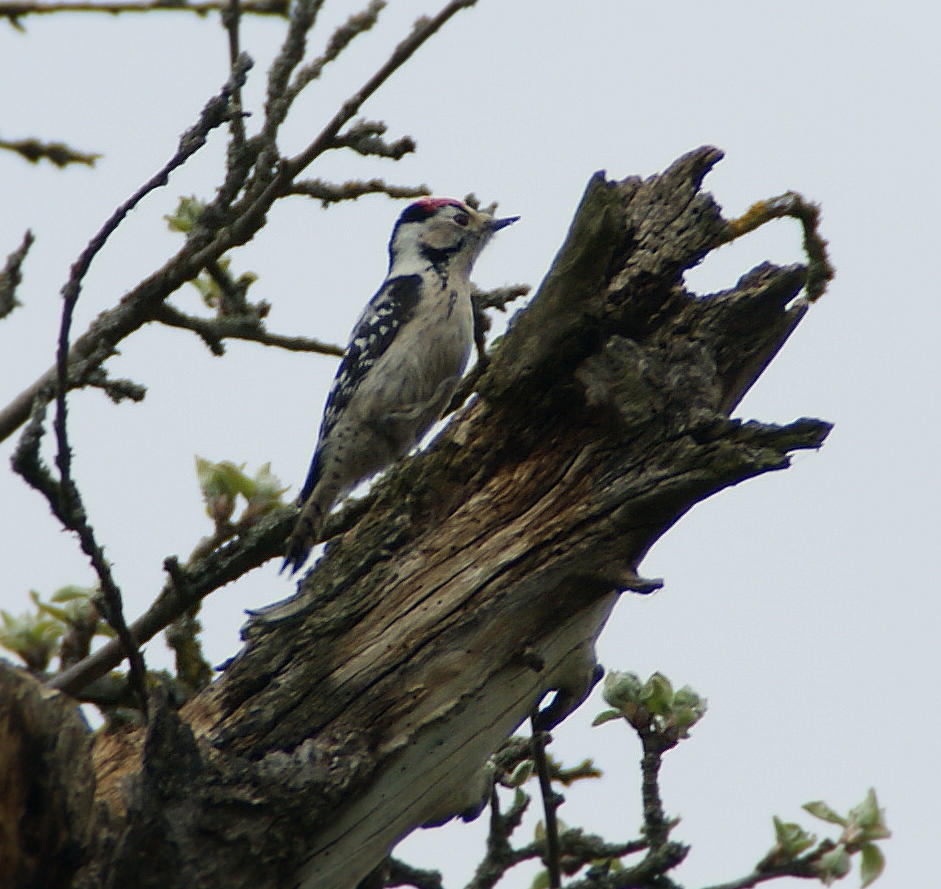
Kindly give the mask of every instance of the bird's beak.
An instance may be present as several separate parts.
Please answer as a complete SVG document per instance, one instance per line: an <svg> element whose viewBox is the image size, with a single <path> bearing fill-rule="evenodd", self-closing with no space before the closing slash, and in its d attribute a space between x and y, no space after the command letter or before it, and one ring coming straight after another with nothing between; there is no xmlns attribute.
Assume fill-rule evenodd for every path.
<svg viewBox="0 0 941 889"><path fill-rule="evenodd" d="M519 220L520 216L511 216L513 217L496 218L492 218L487 221L487 226L492 233L497 231Z"/></svg>

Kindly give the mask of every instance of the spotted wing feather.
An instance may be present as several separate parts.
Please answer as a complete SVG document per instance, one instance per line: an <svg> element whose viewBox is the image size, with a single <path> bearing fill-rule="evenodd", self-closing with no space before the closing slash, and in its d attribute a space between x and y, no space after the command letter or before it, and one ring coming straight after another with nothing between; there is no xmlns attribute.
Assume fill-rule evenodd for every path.
<svg viewBox="0 0 941 889"><path fill-rule="evenodd" d="M364 378L393 342L398 330L414 316L420 297L421 278L417 275L405 275L389 279L370 301L355 326L350 341L329 392L319 435L318 443L307 478L298 498L300 505L307 501L317 482L320 474L319 458L320 444L325 441Z"/></svg>

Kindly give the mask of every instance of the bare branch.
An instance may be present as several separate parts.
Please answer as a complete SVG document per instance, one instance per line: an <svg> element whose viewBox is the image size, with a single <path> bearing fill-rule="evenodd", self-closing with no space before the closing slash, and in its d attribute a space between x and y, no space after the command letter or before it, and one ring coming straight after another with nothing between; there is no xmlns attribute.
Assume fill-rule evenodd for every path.
<svg viewBox="0 0 941 889"><path fill-rule="evenodd" d="M667 872L682 863L689 851L689 847L675 842L668 842L658 850L652 851L636 866L612 873L602 885L611 889L645 889L654 885L659 889L681 889L681 887L667 876ZM589 878L568 884L568 889L598 889L599 885L597 880Z"/></svg>
<svg viewBox="0 0 941 889"><path fill-rule="evenodd" d="M40 455L40 445L44 432L43 424L45 419L47 399L37 398L34 403L29 422L23 432L11 458L12 468L19 474L35 489L41 492L46 498L54 514L65 524L65 518L59 514L61 497L59 485L43 462Z"/></svg>
<svg viewBox="0 0 941 889"><path fill-rule="evenodd" d="M345 351L339 346L300 336L285 336L268 332L260 320L252 317L232 317L204 318L186 314L165 302L154 312L154 319L168 326L189 330L199 335L214 354L224 355L223 339L236 339L256 342L298 352L310 352L341 357Z"/></svg>
<svg viewBox="0 0 941 889"><path fill-rule="evenodd" d="M15 296L15 292L21 281L21 266L34 240L33 232L26 230L21 245L9 254L6 262L0 274L0 319L11 313L20 303Z"/></svg>
<svg viewBox="0 0 941 889"><path fill-rule="evenodd" d="M19 19L29 16L84 12L114 15L129 13L146 13L155 11L188 12L203 16L213 12L224 11L229 5L230 0L203 0L199 2L178 2L174 0L151 0L143 2L100 3L96 2L55 2L48 3L19 2L0 2L0 18L7 18L15 27L20 28ZM241 11L249 14L288 16L289 0L248 0L241 4Z"/></svg>
<svg viewBox="0 0 941 889"><path fill-rule="evenodd" d="M183 613L170 624L164 632L164 640L175 656L175 674L177 679L191 694L211 683L213 675L212 667L204 657L199 636L202 627L196 615L196 607Z"/></svg>
<svg viewBox="0 0 941 889"><path fill-rule="evenodd" d="M90 153L80 152L61 142L44 143L36 139L26 139L15 141L0 140L0 149L13 151L32 163L37 163L41 159L46 159L61 168L71 163L78 163L93 167L95 162L103 156L98 153ZM2 14L2 7L0 7L0 14Z"/></svg>
<svg viewBox="0 0 941 889"><path fill-rule="evenodd" d="M642 790L644 825L644 833L649 843L652 855L665 845L673 824L665 816L659 790L659 773L662 762L662 756L665 751L675 745L676 741L665 742L663 736L653 731L640 731L640 735L643 747L642 770Z"/></svg>
<svg viewBox="0 0 941 889"><path fill-rule="evenodd" d="M420 869L394 858L390 858L388 864L388 872L385 882L385 886L392 887L404 885L413 886L417 889L443 889L442 877L440 872Z"/></svg>
<svg viewBox="0 0 941 889"><path fill-rule="evenodd" d="M803 246L808 258L806 290L807 299L814 302L824 293L829 281L833 279L835 271L828 258L827 242L819 233L820 208L796 192L789 191L781 195L755 203L741 216L727 222L726 242L730 242L754 230L772 220L787 217L797 218L802 224L804 236Z"/></svg>
<svg viewBox="0 0 941 889"><path fill-rule="evenodd" d="M365 10L353 15L342 25L332 35L323 54L298 72L290 86L284 92L289 105L309 83L318 78L326 65L337 58L340 54L356 37L372 28L376 22L381 11L386 5L385 0L372 0Z"/></svg>
<svg viewBox="0 0 941 889"><path fill-rule="evenodd" d="M222 11L221 19L223 26L227 31L230 63L230 73L235 72L241 52L239 32L242 8L239 0L229 0ZM239 153L244 149L245 141L245 130L240 85L236 79L231 98L232 114L230 121L230 131L232 139L232 150Z"/></svg>
<svg viewBox="0 0 941 889"><path fill-rule="evenodd" d="M517 794L507 813L502 813L497 788L493 787L491 792L490 805L490 821L485 856L476 868L473 878L464 889L492 889L508 869L521 861L518 850L514 850L510 843L510 838L521 822L531 799L524 793ZM540 853L534 851L533 858Z"/></svg>
<svg viewBox="0 0 941 889"><path fill-rule="evenodd" d="M510 838L520 823L530 801L529 795L519 792L505 815L501 811L495 787L491 796L491 816L485 856L479 863L471 880L464 889L492 889L511 868L526 861L546 859L546 843L538 839L515 849L510 842ZM571 875L590 862L617 859L640 852L649 847L645 839L638 839L615 843L606 842L601 837L570 828L558 834L556 854L559 865L564 860L566 873ZM593 880L568 884L584 888L604 885ZM526 739L526 745L532 750L530 739Z"/></svg>
<svg viewBox="0 0 941 889"><path fill-rule="evenodd" d="M472 295L475 308L479 311L491 308L495 308L501 311L505 311L507 303L528 295L531 289L529 285L516 284L485 291L475 289Z"/></svg>
<svg viewBox="0 0 941 889"><path fill-rule="evenodd" d="M538 719L535 711L531 719L533 733L532 738L533 759L535 763L543 804L545 823L545 846L543 857L549 876L549 889L560 889L561 885L559 834L556 811L564 798L552 789L545 750L546 740L545 733L537 729Z"/></svg>
<svg viewBox="0 0 941 889"><path fill-rule="evenodd" d="M118 403L124 400L130 400L136 402L142 401L146 395L146 387L131 380L125 379L111 379L102 368L98 368L90 373L86 381L86 385L101 389L113 402Z"/></svg>
<svg viewBox="0 0 941 889"><path fill-rule="evenodd" d="M285 507L268 512L262 517L255 516L245 523L237 523L226 530L224 538L209 537L198 545L182 567L175 556L168 556L163 562L170 579L146 612L131 624L130 629L141 645L147 642L181 615L195 607L208 595L283 552L285 540L297 519L296 507ZM75 696L89 684L119 665L124 656L119 640L111 640L83 660L52 677L47 685ZM326 532L331 535L339 533L358 521L374 499L368 495L360 500L352 500L328 520ZM38 459L38 440L35 446L25 459ZM25 433L14 457L14 469L19 453L27 437ZM56 484L49 475L49 483Z"/></svg>
<svg viewBox="0 0 941 889"><path fill-rule="evenodd" d="M78 535L83 549L89 557L98 576L104 599L98 603L99 610L118 635L119 650L128 658L131 671L131 680L139 697L142 711L146 716L147 710L144 664L133 635L129 633L123 618L120 592L114 581L102 550L96 543L93 531L84 512L81 500L69 473L68 444L57 425L60 451L57 457L61 478L57 481L40 457L40 444L43 436L46 407L44 399L36 399L30 422L22 435L12 458L13 468L34 488L45 496L53 512L63 525Z"/></svg>
<svg viewBox="0 0 941 889"><path fill-rule="evenodd" d="M287 194L303 195L320 200L323 207L346 200L355 200L362 196L372 194L384 194L394 199L422 197L431 193L430 189L424 184L417 186L401 186L387 184L383 179L374 179L367 180L349 180L341 184L331 183L321 179L303 180L292 184Z"/></svg>
<svg viewBox="0 0 941 889"><path fill-rule="evenodd" d="M390 143L381 138L387 129L385 123L370 121L359 121L351 126L347 132L334 138L333 148L349 148L364 156L377 156L399 160L405 155L415 151L416 145L412 137L406 136Z"/></svg>
<svg viewBox="0 0 941 889"><path fill-rule="evenodd" d="M283 122L291 105L292 97L288 94L287 87L292 73L302 59L305 51L308 31L312 29L324 0L298 0L292 15L288 32L280 51L269 69L264 128L261 137L265 145L262 155L262 163L265 168L277 156L275 141L279 127Z"/></svg>
<svg viewBox="0 0 941 889"><path fill-rule="evenodd" d="M208 594L234 580L283 551L284 542L296 518L296 509L283 508L272 512L245 529L241 529L235 539L181 566L173 556L164 562L170 578L148 610L130 625L130 631L140 644L147 642L174 620L200 603ZM73 695L118 665L124 656L120 642L111 640L79 663L59 673L47 683L51 687Z"/></svg>
<svg viewBox="0 0 941 889"><path fill-rule="evenodd" d="M708 889L749 889L764 882L785 877L821 880L820 859L835 848L835 843L829 839L824 839L813 850L795 859L777 864L759 864L752 873L740 878L708 887Z"/></svg>
<svg viewBox="0 0 941 889"><path fill-rule="evenodd" d="M263 302L252 305L246 300L247 289L254 280L254 275L243 276L236 280L224 267L223 263L214 260L207 263L206 270L212 280L219 289L218 313L220 317L248 317L254 320L259 320L267 315L270 309L270 304Z"/></svg>
<svg viewBox="0 0 941 889"><path fill-rule="evenodd" d="M141 710L146 721L148 713L146 671L144 660L135 638L128 628L124 618L122 595L112 573L110 563L105 557L103 549L96 539L94 530L88 519L80 492L71 474L71 451L67 434L67 406L65 390L56 394L56 412L53 424L57 442L56 463L60 473L57 514L65 527L77 534L83 551L87 555L98 578L102 596L98 606L104 618L117 634L130 668L130 682L138 698ZM60 366L64 366L64 357L67 353L67 322L63 320L64 339L60 338L60 353L63 357ZM63 318L68 313L64 309Z"/></svg>
<svg viewBox="0 0 941 889"><path fill-rule="evenodd" d="M330 148L341 128L356 115L366 100L457 12L475 5L476 0L451 0L438 14L430 18L425 17L417 20L410 34L397 45L389 59L377 70L355 94L348 99L316 138L301 152L285 162L283 176L285 183L272 183L282 195L288 181L301 172L317 157Z"/></svg>
<svg viewBox="0 0 941 889"><path fill-rule="evenodd" d="M803 873L794 872L797 868L791 866L782 866L772 871L763 872L755 871L747 876L709 887L707 889L749 889L763 882L787 876L800 878L819 879L819 874L811 872Z"/></svg>
<svg viewBox="0 0 941 889"><path fill-rule="evenodd" d="M324 54L300 70L291 83L291 75L302 60L306 48L307 34L315 22L323 0L300 0L294 11L289 30L278 56L269 68L264 127L253 145L256 151L254 180L256 187L263 187L271 181L278 157L277 133L295 99L310 82L319 77L325 65L334 60L356 36L371 29L385 3L373 1L366 10L352 17L332 35Z"/></svg>
<svg viewBox="0 0 941 889"><path fill-rule="evenodd" d="M559 836L560 856L565 859L567 875L593 862L617 859L640 852L647 848L648 844L642 839L625 841L621 843L607 843L599 836L583 833L578 829L566 829ZM541 858L546 850L543 842L535 841L513 851L511 866L522 862ZM607 884L590 875L587 880L567 884L567 889L575 889L575 887L599 889ZM667 882L655 884L666 889L672 884ZM617 877L609 882L618 884Z"/></svg>

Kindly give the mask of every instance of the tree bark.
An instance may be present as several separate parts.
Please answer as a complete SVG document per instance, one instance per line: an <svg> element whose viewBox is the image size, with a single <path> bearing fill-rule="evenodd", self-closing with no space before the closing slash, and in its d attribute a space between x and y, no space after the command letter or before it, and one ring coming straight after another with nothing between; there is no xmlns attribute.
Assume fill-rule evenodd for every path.
<svg viewBox="0 0 941 889"><path fill-rule="evenodd" d="M87 850L71 884L86 887L353 887L413 828L479 812L488 794L488 758L551 690L556 694L539 719L551 727L579 705L597 679L594 643L621 591L654 588L635 569L652 544L695 503L726 486L789 464L789 451L820 446L830 426L808 418L783 426L733 420L728 416L805 314L805 267L760 265L729 291L698 298L683 287L683 273L729 237L728 224L700 184L722 153L704 147L682 157L660 176L612 182L597 173L590 181L565 242L531 305L516 316L471 399L429 448L396 467L378 486L370 511L334 540L295 598L257 613L244 630L245 646L213 684L176 713L159 704L148 730L96 738L93 757L98 807L77 821L65 821L57 839ZM42 792L54 795L87 777L89 757L83 748L68 754L82 761ZM71 885L66 875L44 885ZM43 753L53 765L62 751Z"/></svg>

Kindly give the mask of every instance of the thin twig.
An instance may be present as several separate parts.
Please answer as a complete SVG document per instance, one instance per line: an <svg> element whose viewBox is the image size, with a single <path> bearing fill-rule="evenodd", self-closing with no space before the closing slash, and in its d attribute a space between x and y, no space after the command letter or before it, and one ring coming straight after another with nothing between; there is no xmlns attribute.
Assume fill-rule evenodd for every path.
<svg viewBox="0 0 941 889"><path fill-rule="evenodd" d="M168 303L163 303L154 313L153 319L168 326L189 330L199 335L214 354L220 355L224 353L223 339L234 339L251 341L296 352L309 352L340 357L345 351L339 346L303 336L288 336L271 333L265 329L261 322L251 317L246 318L234 317L203 318L183 313Z"/></svg>
<svg viewBox="0 0 941 889"><path fill-rule="evenodd" d="M103 156L97 153L80 152L61 142L42 142L36 139L25 139L14 141L0 140L0 149L13 151L32 163L37 163L41 159L45 159L61 168L73 163L83 164L89 166L94 166L95 162Z"/></svg>
<svg viewBox="0 0 941 889"><path fill-rule="evenodd" d="M495 785L491 790L490 810L490 821L485 856L476 869L473 877L464 889L492 889L508 869L512 867L520 861L510 843L510 837L520 824L531 799L522 792L518 793L506 814L501 812L498 790Z"/></svg>
<svg viewBox="0 0 941 889"><path fill-rule="evenodd" d="M302 151L285 162L284 181L278 184L280 195L291 179L301 172L317 157L330 148L341 128L356 115L367 99L455 14L476 4L477 0L451 0L436 16L419 19L414 25L411 33L396 46L390 57L366 82L355 94L348 99L315 139Z"/></svg>
<svg viewBox="0 0 941 889"><path fill-rule="evenodd" d="M28 16L83 12L116 15L126 13L144 13L156 11L187 12L202 16L225 9L231 0L200 0L196 2L179 2L175 0L153 0L142 2L101 3L82 0L79 2L53 2L47 3L25 2L0 2L0 18L6 17L17 27L18 20ZM259 15L272 15L287 16L289 7L289 0L246 0L241 6L242 12Z"/></svg>
<svg viewBox="0 0 941 889"><path fill-rule="evenodd" d="M288 92L288 85L291 75L302 59L305 52L308 32L314 26L318 14L323 4L323 0L298 0L292 13L287 35L278 54L269 69L264 124L261 137L265 144L257 169L262 174L277 155L276 141L277 133L290 108L292 99Z"/></svg>
<svg viewBox="0 0 941 889"><path fill-rule="evenodd" d="M36 399L31 419L19 441L12 459L13 468L31 485L45 496L56 516L64 526L76 532L79 536L83 551L88 555L99 577L103 598L97 605L99 611L117 633L118 662L127 656L130 666L130 681L138 697L142 713L148 715L144 664L134 637L125 624L121 610L121 595L114 582L102 550L96 543L92 529L87 520L77 491L69 473L68 442L57 427L61 452L57 456L60 472L60 480L55 479L40 458L40 444L43 436L46 405L44 399Z"/></svg>
<svg viewBox="0 0 941 889"><path fill-rule="evenodd" d="M764 882L785 877L821 880L821 874L819 864L822 857L834 849L836 844L831 840L827 839L820 842L816 848L804 855L790 861L775 865L764 866L760 865L752 873L737 879L707 887L707 889L749 889Z"/></svg>
<svg viewBox="0 0 941 889"><path fill-rule="evenodd" d="M599 884L598 880L592 876L569 884L566 889L599 889L599 885L608 889L675 889L683 888L666 874L681 863L689 853L689 847L675 842L668 842L656 851L652 850L635 866L611 872L605 880Z"/></svg>
<svg viewBox="0 0 941 889"><path fill-rule="evenodd" d="M217 193L216 203L218 208L227 208L243 186L248 175L261 149L261 143L257 140L247 141L244 117L249 116L243 109L241 86L237 83L232 96L233 115L230 124L230 139L227 148L227 168L223 182ZM241 0L227 0L221 15L222 23L227 32L229 49L230 71L234 70L241 53L240 46L240 29L242 13L247 10L247 4ZM284 15L288 16L289 0L285 0Z"/></svg>
<svg viewBox="0 0 941 889"><path fill-rule="evenodd" d="M283 551L284 541L296 520L297 512L293 507L286 507L271 512L244 531L236 538L183 566L164 564L171 576L147 611L130 625L130 630L142 644L167 627L175 618L196 606L210 593L245 574ZM123 658L121 646L116 640L111 640L79 663L61 672L48 681L49 687L74 695L91 682L104 675L118 665Z"/></svg>
<svg viewBox="0 0 941 889"><path fill-rule="evenodd" d="M413 886L417 889L443 889L441 872L416 868L395 858L390 858L388 864L388 872L385 882L385 886L390 887L405 885Z"/></svg>
<svg viewBox="0 0 941 889"><path fill-rule="evenodd" d="M230 73L234 73L240 54L240 25L242 8L239 0L229 0L222 10L221 19L222 23L227 32L228 40L230 68ZM230 131L232 139L232 150L237 153L243 152L246 138L240 85L236 80L231 97L232 115L230 121Z"/></svg>
<svg viewBox="0 0 941 889"><path fill-rule="evenodd" d="M531 289L529 285L519 284L496 288L484 292L475 288L472 297L475 309L481 310L495 308L505 312L507 303L528 295Z"/></svg>
<svg viewBox="0 0 941 889"><path fill-rule="evenodd" d="M514 285L487 291L481 291L475 288L472 294L474 325L474 338L476 353L476 362L474 367L465 377L452 397L447 411L456 410L472 393L478 381L489 365L489 359L486 348L486 336L491 326L491 321L484 311L489 308L496 308L502 312L506 310L507 303L528 294L530 289L528 285Z"/></svg>
<svg viewBox="0 0 941 889"><path fill-rule="evenodd" d="M796 874L784 869L779 872L763 872L755 871L744 877L720 884L709 887L706 889L749 889L763 882L787 876L810 878L819 879L819 874Z"/></svg>
<svg viewBox="0 0 941 889"><path fill-rule="evenodd" d="M55 480L39 456L40 443L44 433L45 399L36 399L31 421L21 438L13 457L13 467L24 479L45 496L56 516L64 526L78 535L82 549L89 558L98 577L103 599L98 604L99 611L116 632L123 656L127 657L130 667L130 681L138 697L141 711L146 721L148 711L147 700L145 665L133 635L129 632L123 617L121 594L114 580L102 548L98 545L84 509L78 489L71 475L71 454L66 432L66 409L64 398L56 397L57 408L54 423L58 447L56 458L60 479Z"/></svg>
<svg viewBox="0 0 941 889"><path fill-rule="evenodd" d="M650 845L652 853L665 844L672 825L665 818L659 787L659 773L665 748L662 736L654 731L639 732L643 746L642 771L642 793L644 824L644 833Z"/></svg>
<svg viewBox="0 0 941 889"><path fill-rule="evenodd" d="M270 304L262 303L255 307L250 306L246 298L247 289L253 279L243 280L236 280L225 270L219 261L210 261L206 267L206 271L219 290L219 299L217 308L220 317L240 317L253 316L256 321L266 315L270 308Z"/></svg>
<svg viewBox="0 0 941 889"><path fill-rule="evenodd" d="M408 136L402 137L393 142L387 142L382 137L386 130L386 126L381 123L370 121L361 121L351 126L345 133L334 138L332 148L337 149L348 148L364 156L376 156L399 160L406 155L415 151L416 145L413 139Z"/></svg>
<svg viewBox="0 0 941 889"><path fill-rule="evenodd" d="M355 200L365 195L376 194L384 194L395 199L408 199L420 197L430 194L430 189L424 184L417 186L401 186L387 184L384 180L375 178L368 180L349 180L341 184L331 183L320 179L304 180L293 183L288 190L287 194L307 196L321 201L323 207L346 200Z"/></svg>
<svg viewBox="0 0 941 889"><path fill-rule="evenodd" d="M11 458L12 468L19 474L33 487L45 496L56 517L65 522L64 517L59 514L61 506L60 486L43 462L40 453L40 445L45 432L44 425L48 398L37 397L34 403L30 418L18 442Z"/></svg>
<svg viewBox="0 0 941 889"><path fill-rule="evenodd" d="M378 19L379 14L386 4L383 0L371 0L369 6L364 10L351 16L344 24L338 27L331 37L323 54L298 71L290 85L286 88L284 95L289 105L309 83L320 77L325 66L336 59L340 54L356 37L372 28Z"/></svg>
<svg viewBox="0 0 941 889"><path fill-rule="evenodd" d="M826 241L819 233L820 208L796 192L790 191L781 195L755 203L740 217L728 221L722 242L727 243L755 230L769 221L786 217L797 218L803 227L803 246L808 258L806 288L807 300L814 302L824 293L829 282L835 276L835 271L829 260Z"/></svg>
<svg viewBox="0 0 941 889"><path fill-rule="evenodd" d="M544 860L549 876L549 889L559 889L561 885L561 875L558 824L556 811L563 799L552 788L545 748L545 734L537 728L536 712L531 716L533 758L539 783L544 808L546 838Z"/></svg>
<svg viewBox="0 0 941 889"><path fill-rule="evenodd" d="M31 231L27 230L19 247L10 253L3 268L0 272L0 318L4 317L20 304L14 293L22 280L21 268L27 254L34 241L34 237Z"/></svg>
<svg viewBox="0 0 941 889"><path fill-rule="evenodd" d="M197 617L198 606L186 611L171 622L164 632L164 641L175 654L175 677L181 685L193 693L205 687L212 681L213 673L212 667L204 657L199 637L202 627ZM165 564L169 573L173 576L170 566L172 559L166 559ZM175 584L178 579L173 577Z"/></svg>
<svg viewBox="0 0 941 889"><path fill-rule="evenodd" d="M559 835L560 856L565 858L566 873L570 875L575 873L583 867L598 862L617 860L643 851L649 847L646 841L640 839L625 841L621 843L607 843L596 835L584 834L578 829L566 829ZM535 841L512 851L512 866L529 860L542 859L545 853L545 843ZM568 883L566 889L573 889L580 884ZM589 877L589 885L597 886L593 878Z"/></svg>
<svg viewBox="0 0 941 889"><path fill-rule="evenodd" d="M669 841L669 833L677 822L665 819L659 789L659 773L663 753L676 745L676 738L658 732L653 724L641 726L631 722L641 739L644 753L642 761L642 791L644 826L644 840L634 851L646 846L649 852L634 866L611 872L600 880L591 874L585 879L570 884L569 889L596 889L600 886L610 889L638 889L649 886L656 886L660 889L681 889L667 874L684 860L690 848L680 843Z"/></svg>
<svg viewBox="0 0 941 889"><path fill-rule="evenodd" d="M102 368L97 368L88 375L85 382L87 386L100 389L116 404L127 399L138 403L146 397L146 386L127 379L111 379Z"/></svg>

